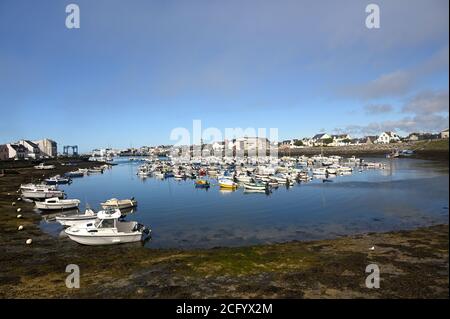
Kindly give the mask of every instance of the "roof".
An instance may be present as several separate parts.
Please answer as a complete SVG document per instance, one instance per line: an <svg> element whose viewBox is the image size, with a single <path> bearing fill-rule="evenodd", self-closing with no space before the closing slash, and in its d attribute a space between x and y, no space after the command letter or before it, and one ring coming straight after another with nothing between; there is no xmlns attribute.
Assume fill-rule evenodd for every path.
<svg viewBox="0 0 450 319"><path fill-rule="evenodd" d="M36 143L32 142L29 140L24 140L23 142L28 144L32 147L37 148L39 147Z"/></svg>
<svg viewBox="0 0 450 319"><path fill-rule="evenodd" d="M19 152L26 152L27 150L23 145L19 144L10 144L8 145L16 151Z"/></svg>
<svg viewBox="0 0 450 319"><path fill-rule="evenodd" d="M326 136L326 133L319 133L321 134L317 134L312 138L314 139L318 140L316 139L321 139L325 134Z"/></svg>

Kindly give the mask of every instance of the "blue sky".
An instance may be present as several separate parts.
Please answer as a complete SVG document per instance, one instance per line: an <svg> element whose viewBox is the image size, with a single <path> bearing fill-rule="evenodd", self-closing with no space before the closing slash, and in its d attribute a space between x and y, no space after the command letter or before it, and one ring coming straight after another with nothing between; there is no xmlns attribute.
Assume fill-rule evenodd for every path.
<svg viewBox="0 0 450 319"><path fill-rule="evenodd" d="M383 130L394 130L402 134L413 131L439 131L448 127L448 39L449 21L447 0L406 0L374 1L381 9L381 29L367 29L365 7L373 1L352 0L334 1L269 0L137 1L94 0L62 1L1 0L0 8L0 143L22 139L54 138L60 145L78 145L84 152L96 147L123 147L175 143L169 139L172 128L180 127L192 129L192 120L201 119L203 127L232 128L278 128L280 139L310 136L322 131L332 133L347 132L355 136L376 134ZM68 30L65 26L65 6L70 3L78 3L81 13L81 28Z"/></svg>

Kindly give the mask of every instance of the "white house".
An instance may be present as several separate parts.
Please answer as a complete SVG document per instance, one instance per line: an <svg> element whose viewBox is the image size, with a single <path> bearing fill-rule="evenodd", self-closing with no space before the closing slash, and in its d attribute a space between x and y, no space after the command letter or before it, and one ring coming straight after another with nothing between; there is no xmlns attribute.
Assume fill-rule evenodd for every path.
<svg viewBox="0 0 450 319"><path fill-rule="evenodd" d="M394 132L387 131L389 132L384 132L380 134L375 142L375 143L380 144L387 144L400 141L400 137Z"/></svg>
<svg viewBox="0 0 450 319"><path fill-rule="evenodd" d="M332 135L331 137L333 138L333 142L328 145L332 146L342 146L347 145L351 143L351 136L347 134L341 134L337 135Z"/></svg>
<svg viewBox="0 0 450 319"><path fill-rule="evenodd" d="M40 157L40 149L38 145L28 140L21 140L17 143L21 145L22 145L27 149L27 153L26 157L35 159Z"/></svg>
<svg viewBox="0 0 450 319"><path fill-rule="evenodd" d="M307 139L306 137L302 139L303 145L307 147L311 147L314 146L314 141L312 139L308 138Z"/></svg>
<svg viewBox="0 0 450 319"><path fill-rule="evenodd" d="M445 129L447 130L443 130L441 133L440 131L440 137L443 139L449 139L449 129Z"/></svg>
<svg viewBox="0 0 450 319"><path fill-rule="evenodd" d="M6 146L8 149L8 155L10 159L23 159L27 156L28 152L28 151L23 145L19 144L14 144L8 143L10 144L6 144Z"/></svg>
<svg viewBox="0 0 450 319"><path fill-rule="evenodd" d="M319 133L321 134L316 134L311 140L314 146L323 146L324 144L324 140L327 140L332 138L332 136L326 133Z"/></svg>

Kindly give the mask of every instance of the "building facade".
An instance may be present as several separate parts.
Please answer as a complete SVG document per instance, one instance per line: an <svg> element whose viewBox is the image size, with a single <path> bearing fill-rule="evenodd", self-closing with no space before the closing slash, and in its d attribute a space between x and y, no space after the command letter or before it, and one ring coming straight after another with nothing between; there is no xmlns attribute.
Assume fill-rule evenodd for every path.
<svg viewBox="0 0 450 319"><path fill-rule="evenodd" d="M8 153L9 159L25 159L28 153L28 151L23 145L19 144L14 144L8 143L10 144L6 144L6 145L8 149Z"/></svg>
<svg viewBox="0 0 450 319"><path fill-rule="evenodd" d="M57 144L55 141L48 139L42 139L44 140L34 141L34 143L38 145L40 152L41 156L56 157L57 155Z"/></svg>
<svg viewBox="0 0 450 319"><path fill-rule="evenodd" d="M396 133L392 132L383 132L383 133L379 135L376 141L377 144L387 144L400 141L400 138Z"/></svg>
<svg viewBox="0 0 450 319"><path fill-rule="evenodd" d="M0 160L8 160L9 158L9 153L7 145L3 144L1 144L0 147Z"/></svg>
<svg viewBox="0 0 450 319"><path fill-rule="evenodd" d="M21 140L17 143L21 145L22 145L27 149L27 153L26 157L35 159L40 157L40 153L41 153L39 146L35 143L28 140Z"/></svg>

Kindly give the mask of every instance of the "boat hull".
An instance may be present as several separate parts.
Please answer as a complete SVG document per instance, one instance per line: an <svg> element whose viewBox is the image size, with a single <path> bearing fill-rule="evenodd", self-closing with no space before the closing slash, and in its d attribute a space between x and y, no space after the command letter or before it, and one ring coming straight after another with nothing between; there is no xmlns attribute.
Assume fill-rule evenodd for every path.
<svg viewBox="0 0 450 319"><path fill-rule="evenodd" d="M66 233L70 239L80 244L85 245L95 246L100 245L112 245L116 244L127 243L138 242L142 240L142 235L141 233L122 235L118 236L110 235L101 236L89 235L77 235L70 232L69 233L66 229Z"/></svg>
<svg viewBox="0 0 450 319"><path fill-rule="evenodd" d="M55 197L60 197L60 198L64 196L64 193L62 192L39 192L23 191L22 194L23 197L33 199L43 199Z"/></svg>
<svg viewBox="0 0 450 319"><path fill-rule="evenodd" d="M61 225L70 227L73 226L80 226L86 224L86 223L95 222L96 218L96 216L84 217L58 217L58 216L54 219L57 219L55 220L61 224Z"/></svg>
<svg viewBox="0 0 450 319"><path fill-rule="evenodd" d="M36 208L43 210L60 210L76 208L79 206L79 202L77 203L51 203L39 202L35 202L36 206Z"/></svg>

